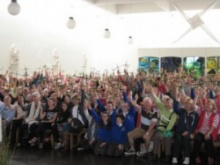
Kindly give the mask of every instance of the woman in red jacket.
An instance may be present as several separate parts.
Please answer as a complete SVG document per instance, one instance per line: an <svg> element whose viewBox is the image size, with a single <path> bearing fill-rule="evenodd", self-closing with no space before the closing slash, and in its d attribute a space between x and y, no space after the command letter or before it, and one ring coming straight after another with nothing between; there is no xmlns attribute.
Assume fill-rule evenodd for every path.
<svg viewBox="0 0 220 165"><path fill-rule="evenodd" d="M210 99L208 99L204 107L204 110L200 110L202 111L198 112L199 114L200 115L198 124L196 130L195 134L196 133L194 141L195 158L196 164L200 164L201 162L201 160L199 156L200 149L203 142L205 143L205 148L207 153L208 159L208 164L210 165L214 164L214 148L213 141L216 139L217 135L217 129L219 122L219 114L214 112L216 110L215 101Z"/></svg>

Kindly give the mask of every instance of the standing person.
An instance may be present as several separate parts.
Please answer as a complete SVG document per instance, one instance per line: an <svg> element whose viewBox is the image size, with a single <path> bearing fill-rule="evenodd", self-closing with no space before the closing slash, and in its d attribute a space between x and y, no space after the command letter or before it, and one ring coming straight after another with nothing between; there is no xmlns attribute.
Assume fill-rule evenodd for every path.
<svg viewBox="0 0 220 165"><path fill-rule="evenodd" d="M52 98L48 98L48 107L44 112L43 108L40 113L40 118L41 120L38 128L37 129L37 135L39 139L39 148L41 149L43 148L43 144L44 134L46 130L51 129L55 122L57 117L58 110L56 108L54 100Z"/></svg>

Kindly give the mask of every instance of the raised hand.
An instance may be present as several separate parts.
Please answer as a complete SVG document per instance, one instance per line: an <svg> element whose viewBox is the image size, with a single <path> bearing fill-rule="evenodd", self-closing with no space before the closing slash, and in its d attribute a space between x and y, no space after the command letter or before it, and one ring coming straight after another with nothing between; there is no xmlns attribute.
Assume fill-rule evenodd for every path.
<svg viewBox="0 0 220 165"><path fill-rule="evenodd" d="M138 94L135 94L134 98L137 103L138 98L139 98Z"/></svg>

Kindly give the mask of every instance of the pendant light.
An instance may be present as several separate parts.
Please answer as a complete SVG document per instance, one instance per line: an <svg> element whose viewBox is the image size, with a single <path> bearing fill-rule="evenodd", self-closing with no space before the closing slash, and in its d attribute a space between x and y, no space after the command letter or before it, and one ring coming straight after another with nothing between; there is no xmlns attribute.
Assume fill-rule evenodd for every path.
<svg viewBox="0 0 220 165"><path fill-rule="evenodd" d="M76 23L73 17L69 17L68 22L67 20L67 24L66 24L69 29L74 29L76 25Z"/></svg>
<svg viewBox="0 0 220 165"><path fill-rule="evenodd" d="M130 35L128 38L128 44L132 45L133 43L133 37ZM129 6L129 14L133 13L132 12L132 0L131 0Z"/></svg>
<svg viewBox="0 0 220 165"><path fill-rule="evenodd" d="M105 29L104 30L104 38L108 39L109 38L111 37L111 33L109 29L107 28ZM106 1L106 10L108 10L108 4L107 0ZM107 23L107 14L106 16L106 25Z"/></svg>
<svg viewBox="0 0 220 165"><path fill-rule="evenodd" d="M130 36L128 38L128 44L133 44L133 38L134 37Z"/></svg>
<svg viewBox="0 0 220 165"><path fill-rule="evenodd" d="M106 39L110 38L111 34L108 28L107 27L104 31L104 36Z"/></svg>
<svg viewBox="0 0 220 165"><path fill-rule="evenodd" d="M12 15L14 16L19 14L20 12L20 6L17 2L17 0L11 0L11 2L8 7L8 12Z"/></svg>

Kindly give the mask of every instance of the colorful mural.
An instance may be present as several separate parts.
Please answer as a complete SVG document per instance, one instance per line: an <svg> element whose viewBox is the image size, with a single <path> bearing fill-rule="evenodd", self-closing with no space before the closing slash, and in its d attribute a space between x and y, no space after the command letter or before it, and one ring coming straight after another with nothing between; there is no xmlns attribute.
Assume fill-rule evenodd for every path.
<svg viewBox="0 0 220 165"><path fill-rule="evenodd" d="M196 57L184 57L184 61L183 65L184 69L187 74L192 74L196 77L203 76L205 73L205 58L203 57L198 57L194 56Z"/></svg>
<svg viewBox="0 0 220 165"><path fill-rule="evenodd" d="M159 72L159 58L157 57L143 57L139 58L139 70L145 70L145 71L149 70L150 75L151 74L155 72L155 70L158 74Z"/></svg>
<svg viewBox="0 0 220 165"><path fill-rule="evenodd" d="M164 68L162 69L168 71L166 72L171 72L178 69L180 66L181 68L182 63L182 59L179 57L162 57L161 60L161 68Z"/></svg>
<svg viewBox="0 0 220 165"><path fill-rule="evenodd" d="M218 72L220 72L220 57L214 56L212 57L208 57L207 60L207 74L214 74Z"/></svg>

